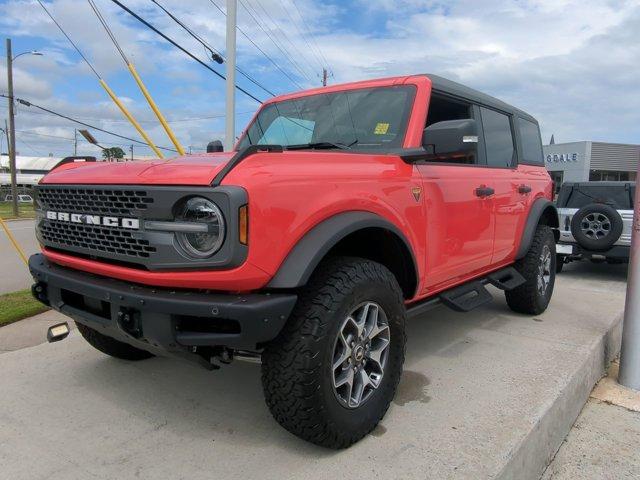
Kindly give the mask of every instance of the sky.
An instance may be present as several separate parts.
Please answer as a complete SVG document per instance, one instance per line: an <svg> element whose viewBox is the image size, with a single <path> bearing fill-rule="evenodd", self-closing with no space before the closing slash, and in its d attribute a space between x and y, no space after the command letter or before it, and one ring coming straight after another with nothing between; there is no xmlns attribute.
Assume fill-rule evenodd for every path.
<svg viewBox="0 0 640 480"><path fill-rule="evenodd" d="M350 0L238 0L238 66L265 89L260 88L238 73L237 83L258 98L319 86L323 67L330 71L329 84L365 79L428 72L450 78L487 93L527 111L539 120L545 144L553 133L557 142L588 140L640 144L640 0ZM0 0L0 34L13 40L13 55L32 50L43 52L42 56L23 55L14 62L15 96L125 136L140 138L100 87L96 77L35 0ZM134 64L185 149L201 153L209 141L224 138L224 81L185 55L108 0L95 0L127 57ZM81 0L43 0L45 5L84 53L100 76L110 85L159 146L171 145L87 1ZM19 105L16 120L17 152L22 155L63 156L74 154L74 128L84 128L31 107ZM224 56L225 20L226 0L156 0ZM210 61L204 48L150 0L120 0L223 75L226 67ZM239 134L260 104L238 91L236 130ZM102 146L119 146L129 154L131 142L91 130ZM6 65L3 38L0 71L0 93L7 94ZM99 155L101 150L79 138L77 154ZM8 116L6 99L0 97L0 120ZM146 146L134 145L135 155L152 155ZM6 153L6 140L1 140L0 149Z"/></svg>

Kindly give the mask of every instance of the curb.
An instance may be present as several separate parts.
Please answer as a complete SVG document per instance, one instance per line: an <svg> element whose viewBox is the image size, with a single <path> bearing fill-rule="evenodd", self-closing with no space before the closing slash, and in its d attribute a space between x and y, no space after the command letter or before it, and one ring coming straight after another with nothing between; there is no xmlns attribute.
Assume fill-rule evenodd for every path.
<svg viewBox="0 0 640 480"><path fill-rule="evenodd" d="M500 480L515 479L539 479L555 456L590 396L591 392L598 381L606 375L607 365L619 354L621 342L623 313L619 313L603 336L591 344L588 357L579 368L568 377L557 397L549 404L542 406L538 417L529 432L509 456L504 466L495 478Z"/></svg>

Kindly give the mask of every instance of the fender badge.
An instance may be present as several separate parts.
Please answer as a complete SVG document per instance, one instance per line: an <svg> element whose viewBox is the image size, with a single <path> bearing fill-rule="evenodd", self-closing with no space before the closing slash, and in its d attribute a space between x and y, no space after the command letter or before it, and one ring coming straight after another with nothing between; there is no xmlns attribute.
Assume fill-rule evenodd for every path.
<svg viewBox="0 0 640 480"><path fill-rule="evenodd" d="M418 202L419 202L422 190L422 188L420 187L413 187L411 191L412 191L413 196L417 203Z"/></svg>

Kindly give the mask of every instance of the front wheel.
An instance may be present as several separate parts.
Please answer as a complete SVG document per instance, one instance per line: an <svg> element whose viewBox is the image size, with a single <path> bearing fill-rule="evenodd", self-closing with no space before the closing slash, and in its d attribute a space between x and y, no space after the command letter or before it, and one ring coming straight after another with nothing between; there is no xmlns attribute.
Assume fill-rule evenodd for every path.
<svg viewBox="0 0 640 480"><path fill-rule="evenodd" d="M291 317L278 337L265 348L262 359L262 379L266 402L273 416L284 428L301 438L316 444L331 448L345 448L356 442L373 430L386 412L395 393L401 375L405 349L405 311L402 292L393 274L383 265L368 260L349 257L338 257L321 265L301 294Z"/></svg>
<svg viewBox="0 0 640 480"><path fill-rule="evenodd" d="M525 257L517 261L514 266L525 279L525 283L515 289L505 292L507 303L514 312L537 315L545 311L550 301L554 288L557 263L555 238L551 227L544 225L538 225L531 245Z"/></svg>

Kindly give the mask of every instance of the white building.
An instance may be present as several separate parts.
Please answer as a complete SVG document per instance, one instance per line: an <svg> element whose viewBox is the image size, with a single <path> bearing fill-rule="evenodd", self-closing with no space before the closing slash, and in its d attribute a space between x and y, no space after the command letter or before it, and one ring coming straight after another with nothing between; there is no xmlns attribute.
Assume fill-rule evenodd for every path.
<svg viewBox="0 0 640 480"><path fill-rule="evenodd" d="M548 170L555 183L557 189L564 182L601 181L635 181L640 157L640 145L584 141L579 142L561 143L543 146L545 161Z"/></svg>

